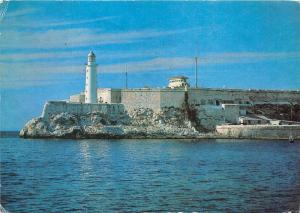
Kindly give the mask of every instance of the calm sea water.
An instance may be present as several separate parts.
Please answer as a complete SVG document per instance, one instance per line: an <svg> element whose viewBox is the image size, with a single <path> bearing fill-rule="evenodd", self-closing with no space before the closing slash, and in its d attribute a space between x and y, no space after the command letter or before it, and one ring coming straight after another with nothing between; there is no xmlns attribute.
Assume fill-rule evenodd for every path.
<svg viewBox="0 0 300 213"><path fill-rule="evenodd" d="M27 140L16 138L0 138L1 154L1 203L8 211L15 212L121 212L128 211L132 212L151 211L219 212L281 212L289 210L298 210L300 203L300 141L290 144L286 141L220 140L92 140Z"/></svg>

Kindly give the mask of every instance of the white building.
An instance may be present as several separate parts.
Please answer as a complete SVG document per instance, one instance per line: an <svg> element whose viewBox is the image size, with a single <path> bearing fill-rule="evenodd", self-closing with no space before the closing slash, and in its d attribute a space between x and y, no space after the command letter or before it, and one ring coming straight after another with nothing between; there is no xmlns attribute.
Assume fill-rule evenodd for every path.
<svg viewBox="0 0 300 213"><path fill-rule="evenodd" d="M121 89L107 88L99 88L97 89L98 103L121 103Z"/></svg>
<svg viewBox="0 0 300 213"><path fill-rule="evenodd" d="M85 97L84 92L82 92L79 94L71 95L69 99L69 102L74 103L85 103Z"/></svg>
<svg viewBox="0 0 300 213"><path fill-rule="evenodd" d="M95 54L91 51L88 55L88 62L86 65L86 75L85 94L85 103L97 103L97 69L96 58Z"/></svg>
<svg viewBox="0 0 300 213"><path fill-rule="evenodd" d="M172 89L177 88L185 88L190 86L187 82L187 80L188 78L184 76L174 76L176 77L171 77L169 80L169 82L168 87Z"/></svg>

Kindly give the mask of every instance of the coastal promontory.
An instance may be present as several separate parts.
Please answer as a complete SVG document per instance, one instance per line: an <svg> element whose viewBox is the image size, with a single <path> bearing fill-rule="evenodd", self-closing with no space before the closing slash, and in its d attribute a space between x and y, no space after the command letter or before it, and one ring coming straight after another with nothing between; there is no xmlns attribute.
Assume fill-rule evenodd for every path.
<svg viewBox="0 0 300 213"><path fill-rule="evenodd" d="M26 138L204 138L266 138L283 139L291 137L300 139L300 91L277 90L241 89L227 89L191 87L186 76L174 76L170 78L167 86L162 88L127 88L122 89L112 88L97 88L97 73L96 54L89 52L86 67L86 73L85 90L76 95L71 95L69 99L64 101L47 101L45 105L41 116L30 120L20 132L20 136Z"/></svg>
<svg viewBox="0 0 300 213"><path fill-rule="evenodd" d="M83 114L78 114L65 112L42 117L35 118L29 121L21 131L20 134L21 137L38 138L195 138L200 134L193 126L182 109L174 108L166 108L159 112L155 112L151 109L143 108L138 109L127 112L110 113L96 112L91 112Z"/></svg>

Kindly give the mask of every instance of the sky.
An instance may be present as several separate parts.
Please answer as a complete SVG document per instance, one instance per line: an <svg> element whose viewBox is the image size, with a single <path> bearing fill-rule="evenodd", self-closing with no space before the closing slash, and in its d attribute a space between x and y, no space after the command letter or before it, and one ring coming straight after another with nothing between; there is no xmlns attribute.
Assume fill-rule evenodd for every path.
<svg viewBox="0 0 300 213"><path fill-rule="evenodd" d="M191 85L195 85L194 71L195 67L194 58L199 57L199 72L198 83L199 87L228 88L283 89L300 90L300 3L292 1L264 2L218 2L214 1L204 2L120 2L76 1L10 1L6 13L0 24L0 130L19 130L29 119L40 115L44 104L47 100L63 100L74 94L84 90L85 64L89 50L95 51L98 67L98 87L125 88L125 66L128 72L128 87L133 88L148 86L153 87L166 87L169 77L176 75L186 75Z"/></svg>

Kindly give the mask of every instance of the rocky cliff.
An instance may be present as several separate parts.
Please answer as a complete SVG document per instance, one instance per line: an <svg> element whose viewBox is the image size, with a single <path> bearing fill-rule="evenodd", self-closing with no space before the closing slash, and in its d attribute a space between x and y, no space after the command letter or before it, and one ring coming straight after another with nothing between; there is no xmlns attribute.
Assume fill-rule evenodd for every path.
<svg viewBox="0 0 300 213"><path fill-rule="evenodd" d="M164 108L158 112L145 108L135 109L127 112L123 112L115 114L96 112L82 114L66 113L67 112L62 113L52 114L46 117L40 117L30 120L20 132L20 136L25 138L29 137L30 138L196 138L200 133L195 129L186 112L180 108Z"/></svg>

